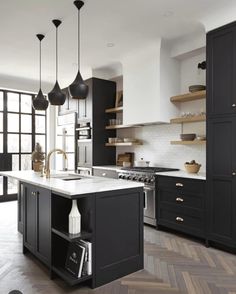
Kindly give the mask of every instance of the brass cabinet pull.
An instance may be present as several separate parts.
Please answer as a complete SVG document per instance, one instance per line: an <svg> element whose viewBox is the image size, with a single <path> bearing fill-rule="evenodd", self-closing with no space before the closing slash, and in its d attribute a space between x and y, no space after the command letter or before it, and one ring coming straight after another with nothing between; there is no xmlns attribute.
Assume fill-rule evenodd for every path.
<svg viewBox="0 0 236 294"><path fill-rule="evenodd" d="M236 104L232 104L233 109L235 106L236 108Z"/></svg>
<svg viewBox="0 0 236 294"><path fill-rule="evenodd" d="M34 196L36 196L36 192L32 192L30 193Z"/></svg>
<svg viewBox="0 0 236 294"><path fill-rule="evenodd" d="M184 199L180 197L177 197L176 200L176 202L184 202Z"/></svg>
<svg viewBox="0 0 236 294"><path fill-rule="evenodd" d="M106 176L106 173L102 173L102 176Z"/></svg>
<svg viewBox="0 0 236 294"><path fill-rule="evenodd" d="M181 183L176 183L176 187L183 187L183 184Z"/></svg>
<svg viewBox="0 0 236 294"><path fill-rule="evenodd" d="M184 222L184 219L180 217L176 217L176 221L179 222Z"/></svg>

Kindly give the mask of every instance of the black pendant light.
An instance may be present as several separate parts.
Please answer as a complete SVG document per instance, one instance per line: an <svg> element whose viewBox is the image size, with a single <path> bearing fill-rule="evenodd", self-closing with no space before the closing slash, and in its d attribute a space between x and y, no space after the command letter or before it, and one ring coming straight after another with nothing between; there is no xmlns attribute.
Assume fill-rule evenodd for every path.
<svg viewBox="0 0 236 294"><path fill-rule="evenodd" d="M66 97L65 93L63 93L58 83L58 28L61 23L61 21L56 19L52 21L56 28L56 82L53 89L52 90L48 95L49 100L52 106L53 105L62 105L65 103Z"/></svg>
<svg viewBox="0 0 236 294"><path fill-rule="evenodd" d="M76 0L75 2L74 0L74 5L77 7L78 11L78 72L76 77L74 81L69 87L70 95L75 99L84 99L87 97L88 93L88 87L84 82L80 73L80 9L83 7L84 3L85 2L81 1Z"/></svg>
<svg viewBox="0 0 236 294"><path fill-rule="evenodd" d="M40 42L40 44L39 48L40 54L39 65L40 63L39 78L40 82L39 86L40 86L38 94L33 100L33 106L35 110L41 110L45 111L46 110L48 106L48 102L45 98L42 92L41 87L41 42L44 38L45 36L41 34L36 34L37 37Z"/></svg>

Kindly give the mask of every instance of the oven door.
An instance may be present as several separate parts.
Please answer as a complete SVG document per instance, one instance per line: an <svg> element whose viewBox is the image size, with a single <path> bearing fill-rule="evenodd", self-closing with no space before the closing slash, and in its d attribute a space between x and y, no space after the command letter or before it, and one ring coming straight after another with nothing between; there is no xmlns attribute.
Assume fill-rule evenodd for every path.
<svg viewBox="0 0 236 294"><path fill-rule="evenodd" d="M144 188L144 223L146 223L151 225L156 226L156 206L155 191L155 187L153 186L149 186L145 185Z"/></svg>

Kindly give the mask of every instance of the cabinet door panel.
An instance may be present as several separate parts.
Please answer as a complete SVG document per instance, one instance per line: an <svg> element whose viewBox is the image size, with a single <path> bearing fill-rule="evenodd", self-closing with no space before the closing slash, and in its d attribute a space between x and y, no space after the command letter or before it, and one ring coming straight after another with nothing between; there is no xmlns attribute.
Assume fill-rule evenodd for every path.
<svg viewBox="0 0 236 294"><path fill-rule="evenodd" d="M27 247L29 249L33 252L35 251L36 239L36 217L35 219L36 211L36 197L33 190L30 186L26 185L25 187L24 185L24 243Z"/></svg>
<svg viewBox="0 0 236 294"><path fill-rule="evenodd" d="M77 153L78 155L78 166L84 166L91 167L92 165L92 143L80 143L82 142L78 143Z"/></svg>
<svg viewBox="0 0 236 294"><path fill-rule="evenodd" d="M236 98L234 86L235 80L235 30L233 26L209 33L207 36L207 101L207 107L208 115L220 115L225 114L236 113L236 107L231 106L236 103Z"/></svg>
<svg viewBox="0 0 236 294"><path fill-rule="evenodd" d="M143 262L142 256L143 248L143 191L131 192L123 190L121 191L116 191L104 193L96 198L96 253L95 251L96 260L95 264L96 268L96 287L117 278L123 275L141 267Z"/></svg>
<svg viewBox="0 0 236 294"><path fill-rule="evenodd" d="M235 154L236 146L236 117L229 118L211 119L208 122L207 161L207 173L208 199L209 223L208 232L211 240L221 242L227 246L236 247L236 200L235 196L236 186L236 177L232 175L236 166L236 158Z"/></svg>
<svg viewBox="0 0 236 294"><path fill-rule="evenodd" d="M207 124L209 124L208 131L208 151L209 165L208 167L213 175L216 176L224 175L225 176L231 176L233 168L233 163L232 159L233 159L235 153L233 149L234 148L235 134L234 136L236 130L235 125L235 119L233 120L230 118L223 119L216 119L212 120Z"/></svg>
<svg viewBox="0 0 236 294"><path fill-rule="evenodd" d="M225 245L230 246L236 246L236 241L235 226L236 216L235 218L236 211L235 207L236 203L233 191L235 187L235 183L230 180L223 180L211 178L209 189L210 193L210 228L209 232L212 239L218 241L225 243Z"/></svg>
<svg viewBox="0 0 236 294"><path fill-rule="evenodd" d="M43 261L48 264L50 263L51 251L51 202L50 191L45 189L38 189L37 204L37 221L36 219L37 227L37 241L36 252Z"/></svg>

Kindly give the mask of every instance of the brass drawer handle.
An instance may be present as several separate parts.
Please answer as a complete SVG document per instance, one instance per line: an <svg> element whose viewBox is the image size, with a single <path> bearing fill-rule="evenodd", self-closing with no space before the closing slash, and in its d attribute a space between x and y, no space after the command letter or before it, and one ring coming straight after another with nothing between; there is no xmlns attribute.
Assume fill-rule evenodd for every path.
<svg viewBox="0 0 236 294"><path fill-rule="evenodd" d="M184 199L180 197L177 197L176 200L176 202L184 202Z"/></svg>
<svg viewBox="0 0 236 294"><path fill-rule="evenodd" d="M176 187L183 187L183 184L181 183L176 183Z"/></svg>
<svg viewBox="0 0 236 294"><path fill-rule="evenodd" d="M179 222L184 222L184 219L180 217L176 217L176 221Z"/></svg>

